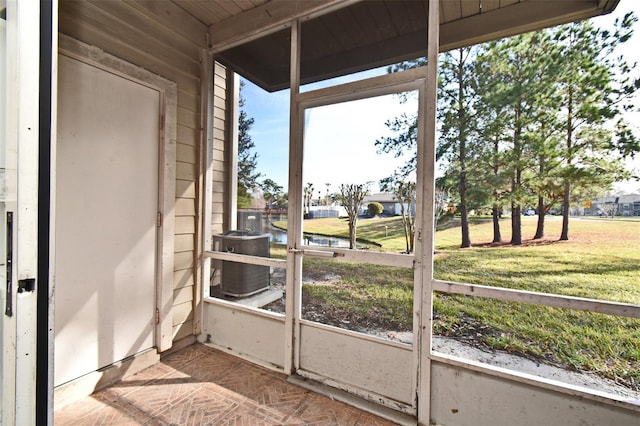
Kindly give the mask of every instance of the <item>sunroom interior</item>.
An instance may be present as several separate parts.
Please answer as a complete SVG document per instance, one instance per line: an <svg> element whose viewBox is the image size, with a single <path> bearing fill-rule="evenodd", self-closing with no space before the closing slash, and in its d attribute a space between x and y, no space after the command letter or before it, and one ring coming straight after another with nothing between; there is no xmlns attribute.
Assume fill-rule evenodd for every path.
<svg viewBox="0 0 640 426"><path fill-rule="evenodd" d="M528 424L635 424L640 409L637 402L440 353L432 349L433 293L461 294L640 318L640 307L434 280L433 269L437 56L439 52L608 13L618 5L616 0L564 0L375 1L339 0L297 1L266 0L129 2L61 0L59 7L59 69L58 192L56 228L59 233L56 290L56 396L61 405L79 393L89 393L118 376L103 373L107 370L140 369L155 362L160 354L200 342L288 375L293 382L350 403L367 400L375 413L405 424ZM307 246L303 238L305 118L311 109L406 92L415 93L419 118L415 254L399 254ZM123 205L119 214L135 235L127 262L145 265L145 269L128 265L140 281L151 280L151 286L133 295L117 287L108 296L131 304L98 323L96 341L87 342L88 357L98 361L79 366L73 356L81 330L74 329L80 308L103 314L114 309L89 292L79 294L74 247L84 243L72 231L83 217L69 214L91 198L76 199L74 194L89 193L94 181L77 179L87 169L72 171L92 146L82 146L78 139L89 139L96 126L111 127L102 121L87 121L83 130L70 120L82 114L64 102L73 95L77 102L88 102L109 92L133 96L124 100L132 108L111 116L112 109L91 111L119 123L132 116L142 136L123 128L130 138L148 137L161 142L145 151L132 149L125 137L114 132L100 142L99 158L111 158L117 149L129 154L124 166L142 183L123 201L119 193L126 179L101 187L102 195ZM221 248L214 236L239 228L236 203L239 75L268 92L289 90L289 138L288 179L287 244L279 256L237 254ZM413 276L413 330L410 342L397 342L304 319L302 312L303 258L396 267ZM243 265L281 271L285 304L279 313L249 305L234 297L212 297L219 265ZM426 56L427 66L406 71L313 88L302 86ZM155 325L146 317L130 316L136 305L154 313ZM140 206L135 215L151 219L136 225L129 222L131 205ZM124 262L116 254L110 270L116 278ZM106 92L93 93L87 88L98 80ZM77 92L79 81L87 83L86 100ZM115 331L129 327L131 335L123 338ZM100 169L105 164L88 162L86 168ZM123 140L122 145L110 145L108 140ZM109 101L123 102L119 95Z"/></svg>

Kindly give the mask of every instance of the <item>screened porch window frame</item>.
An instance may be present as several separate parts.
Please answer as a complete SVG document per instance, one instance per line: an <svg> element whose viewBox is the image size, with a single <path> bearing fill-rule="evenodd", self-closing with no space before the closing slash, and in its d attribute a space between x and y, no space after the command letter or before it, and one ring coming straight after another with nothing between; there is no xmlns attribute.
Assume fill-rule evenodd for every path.
<svg viewBox="0 0 640 426"><path fill-rule="evenodd" d="M429 120L435 117L435 93L430 93L431 80L436 78L437 61L425 67L300 93L299 88L299 43L300 19L285 24L292 30L291 66L291 107L290 111L291 139L302 141L303 111L307 108L386 94L388 87L408 87L420 90L419 120L418 161L418 192L425 195L416 207L416 253L412 255L382 254L375 256L378 264L414 268L414 352L419 369L418 388L422 390L421 397L426 403L419 408L418 418L428 418L429 378L431 360L457 366L495 376L605 403L619 405L640 412L640 405L592 390L585 390L565 383L536 377L513 370L507 370L433 351L432 346L433 318L432 303L436 293L472 296L542 306L568 309L640 319L640 305L506 288L433 279L433 255L435 247L433 222L435 149L435 119L429 129ZM287 272L287 290L291 289L289 281L295 279L296 270L294 258L296 254L304 254L305 248L301 243L302 229L302 183L290 177L289 222L287 260L272 259L239 254L225 253L211 250L210 215L205 214L204 226L202 276L209 277L211 259L282 268ZM264 316L283 318L288 323L287 330L291 330L292 313L289 309L285 315L269 312L214 298L205 295L204 300L209 303L225 305ZM314 247L306 252L313 257L315 251L320 256L339 254L341 261L361 261L366 257L358 250L325 249ZM212 132L210 125L207 130L208 134L206 169L211 170ZM210 205L211 193L211 178L207 175L205 189L205 206ZM290 173L301 174L301 164L290 162ZM289 364L285 359L285 373L293 372L295 365ZM432 27L428 36L438 38L438 29ZM430 22L438 22L438 12L435 6L436 12L430 16ZM439 49L430 43L429 58ZM213 49L209 54L209 62L213 63ZM291 345L292 336L288 335L286 344ZM290 142L290 149L297 149L295 143ZM293 215L300 216L299 220L291 221ZM290 156L295 157L298 153L290 151ZM209 110L214 105L210 99ZM287 296L299 297L288 292ZM203 285L203 291L209 288ZM299 304L293 308L299 310Z"/></svg>

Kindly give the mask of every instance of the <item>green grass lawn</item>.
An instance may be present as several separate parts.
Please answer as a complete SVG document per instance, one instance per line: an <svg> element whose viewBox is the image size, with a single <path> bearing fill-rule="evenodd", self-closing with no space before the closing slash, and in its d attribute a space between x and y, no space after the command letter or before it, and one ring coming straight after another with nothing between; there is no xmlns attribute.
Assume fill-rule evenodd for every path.
<svg viewBox="0 0 640 426"><path fill-rule="evenodd" d="M485 220L474 222L471 227L472 248L460 249L460 228L454 227L436 233L435 275L438 279L640 304L640 221L631 219L572 219L570 225L570 241L558 243L562 218L547 217L546 239L531 241L537 217L523 217L523 246L515 247L505 244L492 244L492 224ZM640 320L472 297L438 294L434 302L435 316L434 329L435 333L469 340L476 344L543 359L551 363L594 372L640 391ZM364 264L354 264L316 259L305 259L305 274L320 276L327 271L340 279L331 286L305 286L306 293L311 297L342 309L352 309L360 315L370 315L380 318L391 327L410 330L412 314L412 271ZM378 243L383 251L400 252L406 249L400 219L396 218L359 220L358 237ZM304 232L341 236L347 236L346 221L341 219L311 219L304 222ZM508 219L501 222L504 242L510 239L510 223Z"/></svg>

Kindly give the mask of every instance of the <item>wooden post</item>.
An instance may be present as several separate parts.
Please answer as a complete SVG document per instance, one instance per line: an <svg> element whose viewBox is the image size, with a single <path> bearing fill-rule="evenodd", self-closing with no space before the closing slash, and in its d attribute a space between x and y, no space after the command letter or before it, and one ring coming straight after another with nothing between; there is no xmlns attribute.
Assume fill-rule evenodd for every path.
<svg viewBox="0 0 640 426"><path fill-rule="evenodd" d="M419 326L417 343L419 359L417 372L418 376L417 386L418 424L427 426L430 422L431 378L431 352L433 305L433 264L434 242L434 210L435 174L436 118L437 84L439 41L439 1L430 0L428 11L428 38L426 79L424 91L424 103L420 105L421 110L418 126L423 135L418 142L418 193L422 198L420 219L417 223L416 232L417 247L416 260L416 292L421 291L420 295L414 293L418 300L413 303L419 303Z"/></svg>
<svg viewBox="0 0 640 426"><path fill-rule="evenodd" d="M302 170L303 152L302 129L298 98L300 81L299 59L300 55L300 23L297 19L291 26L290 77L290 122L289 145L289 197L288 210L287 259L285 323L285 362L284 368L285 374L293 374L299 365L299 321L301 314L301 302L302 258L293 250L300 247L302 234Z"/></svg>

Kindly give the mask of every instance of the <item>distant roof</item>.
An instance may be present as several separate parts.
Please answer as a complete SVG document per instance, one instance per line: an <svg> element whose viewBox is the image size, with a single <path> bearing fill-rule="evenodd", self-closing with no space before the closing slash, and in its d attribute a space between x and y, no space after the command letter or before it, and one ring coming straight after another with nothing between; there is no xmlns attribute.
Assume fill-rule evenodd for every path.
<svg viewBox="0 0 640 426"><path fill-rule="evenodd" d="M640 194L623 194L625 195L613 196L603 197L593 200L594 203L599 204L611 203L626 204L637 202L640 202Z"/></svg>
<svg viewBox="0 0 640 426"><path fill-rule="evenodd" d="M394 202L392 203L398 202L397 197L392 193L375 193L377 194L372 194L365 196L363 200L363 204L366 203L376 202L383 203L389 203Z"/></svg>

